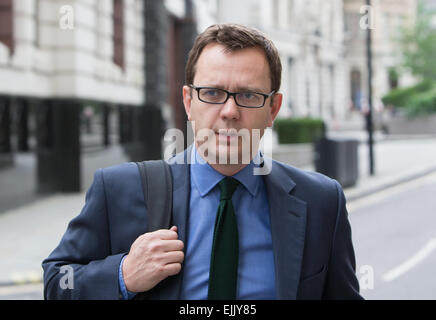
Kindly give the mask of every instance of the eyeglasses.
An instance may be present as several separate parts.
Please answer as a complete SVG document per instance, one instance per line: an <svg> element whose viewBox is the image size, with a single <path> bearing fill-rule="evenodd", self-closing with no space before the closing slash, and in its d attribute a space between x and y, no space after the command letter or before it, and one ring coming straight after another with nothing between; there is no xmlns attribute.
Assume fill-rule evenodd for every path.
<svg viewBox="0 0 436 320"><path fill-rule="evenodd" d="M257 92L237 92L233 93L226 90L210 87L197 87L193 85L188 86L196 90L198 94L198 99L203 102L211 104L225 104L231 95L233 96L237 105L241 107L250 108L262 108L265 104L266 100L276 92L274 91L268 94L265 94Z"/></svg>

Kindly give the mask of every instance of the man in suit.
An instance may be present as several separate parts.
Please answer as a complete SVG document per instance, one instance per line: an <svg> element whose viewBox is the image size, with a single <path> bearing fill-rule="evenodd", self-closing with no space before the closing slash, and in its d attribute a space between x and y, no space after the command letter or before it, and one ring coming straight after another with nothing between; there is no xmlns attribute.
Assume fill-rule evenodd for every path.
<svg viewBox="0 0 436 320"><path fill-rule="evenodd" d="M273 43L257 30L239 25L225 24L211 26L197 38L189 56L186 71L186 84L183 88L183 100L188 119L194 123L195 144L169 161L173 182L173 224L172 228L146 233L146 217L149 213L144 202L139 172L135 164L129 163L97 171L86 197L86 203L80 215L72 220L59 245L44 262L44 296L49 299L132 299L145 292L152 299L361 299L355 271L355 258L343 192L338 182L320 174L307 172L276 161L266 161L255 143L244 149L240 132L244 132L253 137L257 129L261 137L267 127L271 127L281 107L282 97L280 93L281 67L279 55ZM64 289L58 284L66 279L64 266L70 267L73 285ZM254 174L260 168L264 169L265 175Z"/></svg>

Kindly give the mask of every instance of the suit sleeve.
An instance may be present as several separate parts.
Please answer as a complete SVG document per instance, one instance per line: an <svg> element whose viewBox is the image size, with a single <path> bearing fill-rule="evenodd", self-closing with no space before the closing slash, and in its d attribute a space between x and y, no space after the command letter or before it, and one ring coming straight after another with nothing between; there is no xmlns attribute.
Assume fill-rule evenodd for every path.
<svg viewBox="0 0 436 320"><path fill-rule="evenodd" d="M70 222L66 231L57 248L41 263L44 270L44 299L119 299L119 280L118 276L120 263L125 253L112 255L111 248L108 216L106 208L106 198L103 175L101 169L94 174L94 181L86 195L85 205L79 215Z"/></svg>
<svg viewBox="0 0 436 320"><path fill-rule="evenodd" d="M337 213L336 222L334 232L332 248L325 288L324 293L324 299L362 299L359 293L359 283L355 271L356 270L354 249L352 244L351 227L348 218L348 214L345 203L345 196L339 183L335 181L338 196Z"/></svg>

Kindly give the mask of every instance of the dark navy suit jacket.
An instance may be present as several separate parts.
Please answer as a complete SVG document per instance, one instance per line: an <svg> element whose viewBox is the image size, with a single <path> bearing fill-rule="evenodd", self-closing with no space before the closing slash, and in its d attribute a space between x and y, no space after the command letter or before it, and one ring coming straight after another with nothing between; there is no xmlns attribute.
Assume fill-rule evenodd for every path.
<svg viewBox="0 0 436 320"><path fill-rule="evenodd" d="M336 181L317 173L310 173L276 161L271 161L270 173L264 176L270 209L271 229L275 264L277 299L361 299L358 281L355 274L355 259L344 195L340 186ZM49 299L119 299L119 288L118 273L121 260L137 237L145 233L147 212L144 202L142 187L138 168L133 162L96 171L93 184L87 192L85 205L81 213L69 223L67 230L58 246L42 264L44 271L44 298ZM169 161L173 178L173 225L178 225L179 239L186 243L190 185L188 158L191 147L179 154ZM153 299L179 299L183 271L178 275L167 278L149 296ZM59 283L66 281L67 273L59 273L63 265L68 265L74 269L69 287L63 290Z"/></svg>

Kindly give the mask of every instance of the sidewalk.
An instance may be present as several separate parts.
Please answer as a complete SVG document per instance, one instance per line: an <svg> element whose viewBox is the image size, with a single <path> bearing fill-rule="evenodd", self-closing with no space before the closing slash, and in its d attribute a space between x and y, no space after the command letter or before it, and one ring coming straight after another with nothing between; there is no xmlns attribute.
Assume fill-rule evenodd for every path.
<svg viewBox="0 0 436 320"><path fill-rule="evenodd" d="M84 203L85 192L77 194L60 194L39 199L30 203L25 203L20 207L0 214L0 254L2 261L0 265L0 288L9 285L24 283L37 283L42 281L42 272L41 263L57 245L66 229L69 221L79 213ZM359 167L360 175L357 185L344 191L349 202L391 186L426 174L436 170L436 137L427 137L411 140L392 140L379 137L375 145L375 164L376 176L370 177L368 173L368 146L362 142L359 147ZM86 179L83 184L88 187L92 178L92 172L99 167L109 166L108 154L89 159L85 166ZM118 161L124 160L118 150L111 150L111 155ZM4 189L4 173L0 172L0 188ZM314 169L309 166L304 169Z"/></svg>
<svg viewBox="0 0 436 320"><path fill-rule="evenodd" d="M348 202L352 201L404 182L423 176L432 172L436 171L436 138L431 139L417 140L388 140L380 141L374 145L375 161L374 159L375 175L370 177L369 170L369 149L366 143L359 146L359 178L355 186L343 190Z"/></svg>

